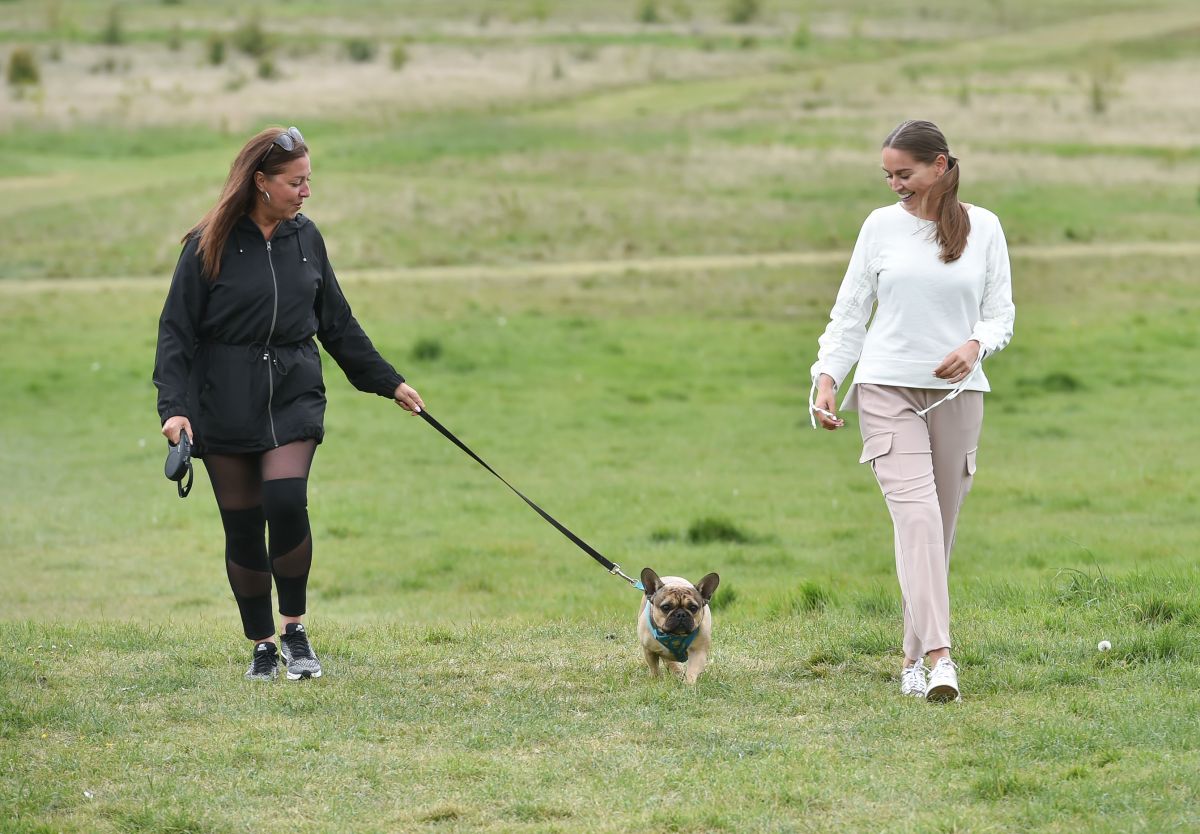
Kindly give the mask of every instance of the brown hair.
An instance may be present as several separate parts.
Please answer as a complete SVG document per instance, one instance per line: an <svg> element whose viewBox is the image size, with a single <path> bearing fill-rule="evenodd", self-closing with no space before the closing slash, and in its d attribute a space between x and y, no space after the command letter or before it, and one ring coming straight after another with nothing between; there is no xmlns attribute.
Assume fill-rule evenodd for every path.
<svg viewBox="0 0 1200 834"><path fill-rule="evenodd" d="M932 165L940 154L946 157L948 168L927 193L924 209L935 218L935 238L940 248L939 257L942 262L949 263L958 259L965 249L970 228L970 222L967 210L958 199L959 169L958 160L950 154L945 136L936 125L928 121L910 120L902 123L893 130L884 141L881 147L905 151L919 162Z"/></svg>
<svg viewBox="0 0 1200 834"><path fill-rule="evenodd" d="M287 131L281 127L272 127L259 132L245 144L233 162L219 200L183 238L181 243L198 236L197 254L202 260L202 274L212 282L219 276L221 259L226 241L238 219L252 210L257 198L254 173L261 170L267 176L278 174L292 161L308 153L308 145L298 141L292 151L287 151L274 141Z"/></svg>

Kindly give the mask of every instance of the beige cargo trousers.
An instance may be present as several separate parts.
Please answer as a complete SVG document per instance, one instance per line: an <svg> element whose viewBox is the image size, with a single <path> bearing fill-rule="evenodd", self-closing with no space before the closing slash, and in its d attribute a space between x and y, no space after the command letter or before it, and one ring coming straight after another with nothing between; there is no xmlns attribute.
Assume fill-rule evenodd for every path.
<svg viewBox="0 0 1200 834"><path fill-rule="evenodd" d="M871 464L893 521L897 572L903 599L904 632L903 647L907 659L918 660L932 650L951 647L948 572L959 510L972 484L983 414L983 392L965 391L922 415L917 414L947 396L947 390L909 388L865 383L857 385L858 413L864 443L860 463Z"/></svg>

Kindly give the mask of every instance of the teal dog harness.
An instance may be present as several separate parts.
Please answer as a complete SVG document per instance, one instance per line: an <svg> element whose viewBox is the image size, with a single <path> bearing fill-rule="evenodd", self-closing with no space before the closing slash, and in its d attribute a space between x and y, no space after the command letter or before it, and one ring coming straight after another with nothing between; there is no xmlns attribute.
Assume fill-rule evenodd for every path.
<svg viewBox="0 0 1200 834"><path fill-rule="evenodd" d="M679 635L662 632L654 624L650 610L651 606L648 600L645 609L646 621L655 640L670 652L675 660L682 663L688 661L688 649L699 632L699 626L688 635Z"/></svg>

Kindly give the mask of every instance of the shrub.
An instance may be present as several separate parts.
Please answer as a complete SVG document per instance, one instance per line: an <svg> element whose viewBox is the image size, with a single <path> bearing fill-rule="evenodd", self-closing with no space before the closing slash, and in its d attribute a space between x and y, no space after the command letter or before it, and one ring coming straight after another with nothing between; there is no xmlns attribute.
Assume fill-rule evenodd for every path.
<svg viewBox="0 0 1200 834"><path fill-rule="evenodd" d="M969 83L965 78L960 85L957 94L957 99L959 104L964 107L970 106L971 100L971 88Z"/></svg>
<svg viewBox="0 0 1200 834"><path fill-rule="evenodd" d="M596 60L598 53L598 48L593 44L589 43L575 44L569 49L568 53L571 59L579 63L583 63Z"/></svg>
<svg viewBox="0 0 1200 834"><path fill-rule="evenodd" d="M439 340L432 338L421 338L416 341L411 351L411 355L414 360L423 361L435 361L441 357L443 353L443 346Z"/></svg>
<svg viewBox="0 0 1200 834"><path fill-rule="evenodd" d="M247 55L260 58L266 55L270 47L268 38L257 16L250 18L234 31L232 38L234 46Z"/></svg>
<svg viewBox="0 0 1200 834"><path fill-rule="evenodd" d="M406 65L409 59L408 51L403 43L398 43L394 45L391 54L391 65L394 70L400 70Z"/></svg>
<svg viewBox="0 0 1200 834"><path fill-rule="evenodd" d="M710 603L710 608L715 611L726 609L732 606L737 600L739 595L735 587L730 582L725 582L720 584Z"/></svg>
<svg viewBox="0 0 1200 834"><path fill-rule="evenodd" d="M256 71L259 79L269 80L278 79L280 75L273 59L269 55L265 55L258 60Z"/></svg>
<svg viewBox="0 0 1200 834"><path fill-rule="evenodd" d="M650 540L655 543L665 543L677 540L678 536L674 530L664 527L660 527L651 531L650 536Z"/></svg>
<svg viewBox="0 0 1200 834"><path fill-rule="evenodd" d="M727 0L726 7L726 18L730 23L742 25L753 21L761 14L761 6L759 0Z"/></svg>
<svg viewBox="0 0 1200 834"><path fill-rule="evenodd" d="M1067 372L1061 371L1052 371L1043 376L1040 380L1033 380L1033 385L1045 391L1067 393L1078 391L1085 387L1082 381L1077 377ZM1025 379L1020 379L1021 385L1029 381Z"/></svg>
<svg viewBox="0 0 1200 834"><path fill-rule="evenodd" d="M103 73L112 74L117 73L121 66L117 63L117 59L110 55L105 57L89 68L89 72L93 74L99 74Z"/></svg>
<svg viewBox="0 0 1200 834"><path fill-rule="evenodd" d="M171 28L168 35L167 42L168 50L176 52L182 48L182 37L180 27L176 25Z"/></svg>
<svg viewBox="0 0 1200 834"><path fill-rule="evenodd" d="M754 540L749 534L739 528L732 522L726 519L714 517L708 517L694 521L687 530L687 541L693 545L717 542L736 543L750 543Z"/></svg>
<svg viewBox="0 0 1200 834"><path fill-rule="evenodd" d="M793 34L791 43L793 48L799 50L806 49L812 43L812 36L810 27L807 22L802 22L797 27Z"/></svg>
<svg viewBox="0 0 1200 834"><path fill-rule="evenodd" d="M777 619L797 616L823 610L833 601L831 592L811 580L803 583L795 589L772 599L767 606L767 613L770 618Z"/></svg>
<svg viewBox="0 0 1200 834"><path fill-rule="evenodd" d="M10 53L7 69L7 79L9 84L15 87L38 84L40 80L40 73L36 59L32 52L25 48L16 48Z"/></svg>
<svg viewBox="0 0 1200 834"><path fill-rule="evenodd" d="M101 32L100 39L101 43L108 45L120 45L125 41L125 37L121 17L120 8L115 5L110 7L108 17L104 28Z"/></svg>
<svg viewBox="0 0 1200 834"><path fill-rule="evenodd" d="M636 15L636 20L641 23L646 24L654 24L663 22L658 7L657 0L642 0L638 7Z"/></svg>
<svg viewBox="0 0 1200 834"><path fill-rule="evenodd" d="M804 611L823 610L832 600L832 594L822 586L812 581L805 581L797 590L793 598L795 608Z"/></svg>
<svg viewBox="0 0 1200 834"><path fill-rule="evenodd" d="M693 17L693 12L687 0L673 0L671 7L672 16L677 20L690 21Z"/></svg>
<svg viewBox="0 0 1200 834"><path fill-rule="evenodd" d="M1090 111L1096 115L1101 115L1107 112L1110 100L1118 93L1121 82L1121 74L1114 60L1109 56L1101 56L1094 59L1088 69L1086 82Z"/></svg>
<svg viewBox="0 0 1200 834"><path fill-rule="evenodd" d="M347 56L354 62L365 63L374 59L376 52L376 46L374 42L364 38L351 38L345 42L345 48Z"/></svg>
<svg viewBox="0 0 1200 834"><path fill-rule="evenodd" d="M223 63L225 59L226 47L224 39L214 33L210 35L207 44L207 54L208 60L211 65L219 65Z"/></svg>

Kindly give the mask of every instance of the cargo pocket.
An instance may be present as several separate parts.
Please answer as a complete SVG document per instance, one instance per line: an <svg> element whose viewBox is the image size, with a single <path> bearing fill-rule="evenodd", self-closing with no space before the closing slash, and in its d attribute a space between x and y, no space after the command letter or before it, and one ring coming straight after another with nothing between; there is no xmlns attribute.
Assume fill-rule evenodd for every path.
<svg viewBox="0 0 1200 834"><path fill-rule="evenodd" d="M969 477L974 475L976 471L976 462L977 448L967 452L965 464L966 474Z"/></svg>
<svg viewBox="0 0 1200 834"><path fill-rule="evenodd" d="M880 432L864 438L863 452L858 463L865 463L872 462L877 458L888 453L892 448L894 432Z"/></svg>

